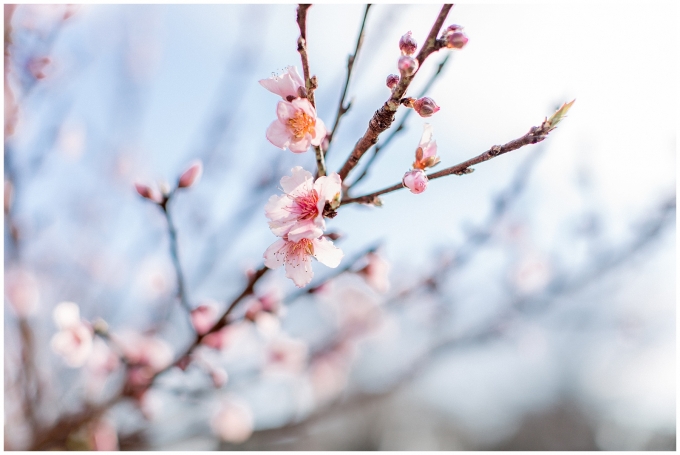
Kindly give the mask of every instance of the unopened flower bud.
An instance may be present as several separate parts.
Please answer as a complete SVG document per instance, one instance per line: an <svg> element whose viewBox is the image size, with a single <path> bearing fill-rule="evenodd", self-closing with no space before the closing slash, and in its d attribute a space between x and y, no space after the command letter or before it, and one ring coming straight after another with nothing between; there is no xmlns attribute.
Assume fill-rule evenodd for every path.
<svg viewBox="0 0 680 455"><path fill-rule="evenodd" d="M138 183L135 183L135 188L139 195L152 201L156 203L162 203L162 195L156 190L146 185Z"/></svg>
<svg viewBox="0 0 680 455"><path fill-rule="evenodd" d="M456 24L451 24L446 28L445 33L447 35L458 31L462 31L463 27L463 26Z"/></svg>
<svg viewBox="0 0 680 455"><path fill-rule="evenodd" d="M435 101L428 97L423 97L413 102L413 107L416 112L422 117L429 117L440 110L440 108L435 102Z"/></svg>
<svg viewBox="0 0 680 455"><path fill-rule="evenodd" d="M398 84L400 79L399 76L398 76L394 74L390 74L387 78L386 80L386 84L388 88L393 89Z"/></svg>
<svg viewBox="0 0 680 455"><path fill-rule="evenodd" d="M190 187L195 184L199 181L203 171L203 166L201 161L197 160L188 167L180 177L178 184L178 188L186 188Z"/></svg>
<svg viewBox="0 0 680 455"><path fill-rule="evenodd" d="M446 38L447 48L457 49L461 49L467 44L468 40L467 36L462 32L455 32L450 34Z"/></svg>
<svg viewBox="0 0 680 455"><path fill-rule="evenodd" d="M417 43L413 37L411 31L409 31L404 35L402 36L399 42L399 47L403 55L410 55L414 54L417 48Z"/></svg>
<svg viewBox="0 0 680 455"><path fill-rule="evenodd" d="M403 185L409 189L412 193L417 194L422 193L427 187L428 179L424 171L419 169L415 169L405 173L402 181Z"/></svg>
<svg viewBox="0 0 680 455"><path fill-rule="evenodd" d="M398 61L398 68L402 76L410 76L414 74L417 70L419 65L417 60L410 56L405 55L400 57Z"/></svg>

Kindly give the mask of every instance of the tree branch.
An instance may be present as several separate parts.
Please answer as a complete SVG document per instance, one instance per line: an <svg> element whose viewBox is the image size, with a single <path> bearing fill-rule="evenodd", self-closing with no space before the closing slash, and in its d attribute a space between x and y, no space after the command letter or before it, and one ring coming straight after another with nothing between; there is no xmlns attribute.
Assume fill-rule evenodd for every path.
<svg viewBox="0 0 680 455"><path fill-rule="evenodd" d="M526 145L535 144L544 140L549 132L553 130L558 122L563 118L567 111L573 102L564 105L554 114L550 118L545 120L539 127L533 127L523 136L500 146L493 146L488 150L479 155L461 163L434 173L428 174L427 177L430 180L454 174L459 176L473 172L472 166L487 161L493 158L520 148ZM359 203L374 204L379 203L378 196L404 188L403 183L399 183L385 189L359 197L346 199L342 201L341 205L353 203Z"/></svg>
<svg viewBox="0 0 680 455"><path fill-rule="evenodd" d="M316 76L310 78L310 73L307 49L306 26L306 18L307 10L313 5L307 4L299 4L297 11L297 21L300 31L300 35L298 39L298 45L297 49L300 54L301 58L306 89L307 98L315 109L314 91L317 87ZM314 146L317 165L317 176L326 176L326 168L324 154L320 146Z"/></svg>
<svg viewBox="0 0 680 455"><path fill-rule="evenodd" d="M403 75L397 85L392 92L391 96L380 109L376 111L369 123L368 129L356 144L352 152L339 172L341 179L344 180L352 169L356 166L360 159L369 148L377 143L379 135L390 127L394 119L395 114L406 91L418 71L417 69L412 76ZM430 54L442 48L443 44L436 39L436 38L453 4L445 4L439 14L421 50L416 58L419 64L417 68L421 68L424 61Z"/></svg>
<svg viewBox="0 0 680 455"><path fill-rule="evenodd" d="M178 287L177 294L181 304L190 314L191 311L191 307L188 301L185 282L179 258L177 238L177 234L169 209L168 205L174 195L174 191L159 205L161 207L167 221L168 231L170 242L170 251L177 278Z"/></svg>
<svg viewBox="0 0 680 455"><path fill-rule="evenodd" d="M406 121L414 111L411 109L407 109L404 114L400 122L395 129L392 129L391 131L382 142L376 145L374 151L361 174L357 177L355 181L346 186L346 190L349 190L365 177L380 151L388 145L397 135L406 130L405 125ZM435 73L431 77L423 89L418 96L418 98L425 96L441 73L443 69L449 60L452 54L450 52L440 63Z"/></svg>

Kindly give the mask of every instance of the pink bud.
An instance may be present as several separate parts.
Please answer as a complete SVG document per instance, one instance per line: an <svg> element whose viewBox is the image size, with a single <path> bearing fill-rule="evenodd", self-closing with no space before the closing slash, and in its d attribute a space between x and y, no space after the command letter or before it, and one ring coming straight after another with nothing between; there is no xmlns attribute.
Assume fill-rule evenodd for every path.
<svg viewBox="0 0 680 455"><path fill-rule="evenodd" d="M153 189L146 185L138 183L135 183L135 187L139 195L152 201L158 203L162 203L162 195L157 190Z"/></svg>
<svg viewBox="0 0 680 455"><path fill-rule="evenodd" d="M447 48L461 49L467 44L468 40L467 36L462 32L455 32L446 36Z"/></svg>
<svg viewBox="0 0 680 455"><path fill-rule="evenodd" d="M440 108L435 102L435 101L428 97L423 97L413 102L413 107L416 112L422 117L429 117L440 110Z"/></svg>
<svg viewBox="0 0 680 455"><path fill-rule="evenodd" d="M455 24L450 24L446 29L445 34L450 34L454 32L461 31L463 28L463 26Z"/></svg>
<svg viewBox="0 0 680 455"><path fill-rule="evenodd" d="M425 172L419 169L415 169L405 173L402 181L403 185L409 189L412 193L417 194L422 193L427 188L428 180Z"/></svg>
<svg viewBox="0 0 680 455"><path fill-rule="evenodd" d="M398 83L400 79L399 76L398 76L394 74L390 74L387 78L386 80L386 84L388 88L393 89Z"/></svg>
<svg viewBox="0 0 680 455"><path fill-rule="evenodd" d="M410 30L404 35L402 36L399 42L399 47L403 55L411 55L416 52L417 47L417 43L413 37L412 39L412 34Z"/></svg>
<svg viewBox="0 0 680 455"><path fill-rule="evenodd" d="M398 68L402 76L410 76L414 74L417 70L419 65L417 60L410 56L405 55L400 57L398 61Z"/></svg>
<svg viewBox="0 0 680 455"><path fill-rule="evenodd" d="M211 304L203 304L192 310L190 316L193 327L200 336L206 333L214 326L218 319L218 310L216 306Z"/></svg>
<svg viewBox="0 0 680 455"><path fill-rule="evenodd" d="M179 179L178 188L186 188L190 187L199 181L202 174L203 168L201 160L197 160L181 175Z"/></svg>

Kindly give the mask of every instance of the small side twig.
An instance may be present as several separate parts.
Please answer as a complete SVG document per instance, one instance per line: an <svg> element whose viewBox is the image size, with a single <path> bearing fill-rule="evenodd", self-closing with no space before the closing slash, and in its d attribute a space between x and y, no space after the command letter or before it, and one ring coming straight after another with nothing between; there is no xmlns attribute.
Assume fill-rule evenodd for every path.
<svg viewBox="0 0 680 455"><path fill-rule="evenodd" d="M352 102L351 101L345 105L345 100L354 64L363 43L365 26L368 14L371 4L367 4L364 13L354 53L348 56L347 67L347 74L333 127L326 137L328 143L328 147L325 151L325 155L327 155L335 132L337 129L341 117L351 108Z"/></svg>
<svg viewBox="0 0 680 455"><path fill-rule="evenodd" d="M392 92L390 97L379 110L375 112L372 118L369 122L368 128L364 134L356 144L352 152L344 164L339 172L340 178L344 180L352 169L356 166L360 159L370 147L377 143L379 135L390 127L394 119L395 114L408 87L418 71L417 70L410 76L403 75L399 82ZM430 54L444 47L441 41L437 40L437 36L453 4L445 4L442 8L424 44L416 58L418 62L418 68L421 68L424 61Z"/></svg>

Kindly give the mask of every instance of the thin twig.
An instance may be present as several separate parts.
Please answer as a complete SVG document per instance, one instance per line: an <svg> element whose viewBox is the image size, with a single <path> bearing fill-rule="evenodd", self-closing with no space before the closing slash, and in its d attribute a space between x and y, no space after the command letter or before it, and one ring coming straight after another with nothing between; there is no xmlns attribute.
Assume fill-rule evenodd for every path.
<svg viewBox="0 0 680 455"><path fill-rule="evenodd" d="M546 130L544 126L546 122L539 127L532 127L528 133L521 137L505 144L501 146L493 146L488 150L477 156L461 163L434 173L426 175L429 181L438 178L454 174L457 175L464 175L472 172L471 166L487 161L493 158L520 148L526 145L535 144L544 140L547 136L550 130ZM353 203L367 203L371 204L376 202L378 196L405 188L402 184L400 183L376 192L354 198L344 199L341 204L342 205Z"/></svg>
<svg viewBox="0 0 680 455"><path fill-rule="evenodd" d="M394 116L407 89L418 71L417 69L412 76L403 75L397 85L392 92L390 97L380 109L376 111L369 123L368 128L364 134L356 144L352 152L344 164L339 172L340 177L343 181L352 169L356 166L360 159L368 149L376 143L380 134L388 129L394 120ZM441 41L436 38L453 4L445 4L439 14L421 50L416 58L418 62L418 68L421 68L424 61L430 54L440 49L444 46Z"/></svg>
<svg viewBox="0 0 680 455"><path fill-rule="evenodd" d="M380 151L391 143L391 142L397 135L406 130L405 125L407 120L414 111L411 109L407 109L404 114L400 122L385 138L382 142L376 145L374 151L362 172L356 179L354 182L346 186L346 192L350 189L365 177ZM449 60L452 54L450 52L440 63L436 71L431 77L423 89L418 96L418 98L425 96L427 94Z"/></svg>
<svg viewBox="0 0 680 455"><path fill-rule="evenodd" d="M307 49L306 24L306 17L307 11L311 5L307 4L299 4L297 11L297 21L300 31L300 35L298 39L298 45L297 49L300 54L301 58L306 89L306 94L307 98L315 109L314 91L317 87L316 76L310 78L310 73ZM317 176L326 176L326 168L324 154L320 146L314 146L317 165Z"/></svg>
<svg viewBox="0 0 680 455"><path fill-rule="evenodd" d="M327 155L333 138L341 118L351 107L352 101L345 105L345 100L352 72L354 64L363 43L364 35L364 30L368 14L371 4L367 4L365 10L358 37L354 53L348 56L347 67L347 74L338 109L332 130L327 134L326 139L328 142L328 147L325 152L326 157Z"/></svg>
<svg viewBox="0 0 680 455"><path fill-rule="evenodd" d="M174 195L174 191L159 205L163 211L167 221L168 230L170 242L170 251L176 273L178 286L177 295L182 306L189 312L191 312L191 307L188 301L185 282L179 258L179 256L176 230L172 219L168 205Z"/></svg>

